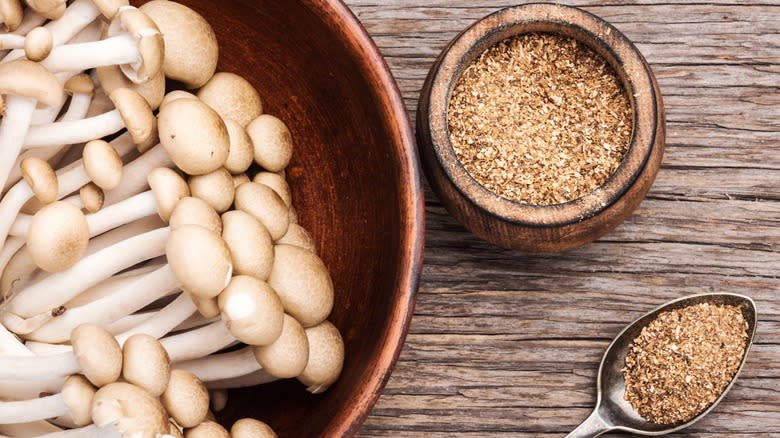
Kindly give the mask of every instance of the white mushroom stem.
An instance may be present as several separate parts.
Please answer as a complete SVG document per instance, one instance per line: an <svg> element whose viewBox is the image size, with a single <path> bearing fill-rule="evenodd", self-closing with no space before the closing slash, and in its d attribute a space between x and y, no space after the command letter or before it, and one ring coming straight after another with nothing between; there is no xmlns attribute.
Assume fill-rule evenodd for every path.
<svg viewBox="0 0 780 438"><path fill-rule="evenodd" d="M116 336L140 325L151 318L159 312L155 311L147 311L128 315L127 315L109 324L105 327L109 332Z"/></svg>
<svg viewBox="0 0 780 438"><path fill-rule="evenodd" d="M39 315L49 313L73 298L83 291L99 283L112 275L136 264L165 254L165 245L170 232L170 228L161 228L129 239L86 257L69 269L49 276L21 291L8 303L5 310L20 317L29 318Z"/></svg>
<svg viewBox="0 0 780 438"><path fill-rule="evenodd" d="M62 429L45 421L38 421L34 422L17 424L0 425L0 433L1 433L10 437L21 438L27 438L38 437L44 435L61 431Z"/></svg>
<svg viewBox="0 0 780 438"><path fill-rule="evenodd" d="M53 48L49 56L40 63L52 72L67 71L81 71L97 67L138 63L140 59L136 38L126 33L94 42L61 45Z"/></svg>
<svg viewBox="0 0 780 438"><path fill-rule="evenodd" d="M24 140L24 148L33 148L50 147L64 144L73 144L85 142L90 140L102 138L117 132L125 127L125 123L118 110L115 109L100 115L80 120L63 121L30 127Z"/></svg>
<svg viewBox="0 0 780 438"><path fill-rule="evenodd" d="M203 357L223 349L238 342L226 326L225 321L220 321L210 324L201 328L161 339L161 343L168 352L171 362L179 362Z"/></svg>
<svg viewBox="0 0 780 438"><path fill-rule="evenodd" d="M60 392L65 380L65 376L50 378L33 382L28 381L8 380L0 380L0 397L11 400L24 400L38 397L42 394L51 394Z"/></svg>
<svg viewBox="0 0 780 438"><path fill-rule="evenodd" d="M25 36L11 33L7 33L3 34L0 34L0 50L15 49L19 49L24 47Z"/></svg>
<svg viewBox="0 0 780 438"><path fill-rule="evenodd" d="M278 380L263 370L259 370L243 376L215 381L205 382L206 387L211 390L222 389L229 389L251 387L268 383Z"/></svg>
<svg viewBox="0 0 780 438"><path fill-rule="evenodd" d="M66 309L64 314L56 317L25 337L30 340L57 343L69 340L71 330L83 323L91 323L96 325L105 326L118 319L141 309L159 299L177 292L180 286L169 266L166 265L150 273L134 279L115 289L112 294L101 299L79 307Z"/></svg>
<svg viewBox="0 0 780 438"><path fill-rule="evenodd" d="M163 146L160 143L144 153L137 159L132 162L125 165L121 183L116 189L108 191L105 195L104 208L112 205L124 200L145 190L149 187L147 177L152 170L159 167L163 167L172 168L174 164Z"/></svg>
<svg viewBox="0 0 780 438"><path fill-rule="evenodd" d="M67 302L64 306L69 309L84 306L112 295L116 290L121 289L163 266L164 264L155 264L147 265L124 272L111 277L78 295L73 299Z"/></svg>
<svg viewBox="0 0 780 438"><path fill-rule="evenodd" d="M116 336L118 342L123 345L126 340L133 335L143 333L159 339L179 327L182 322L198 311L191 299L186 293L182 293L172 302L138 325Z"/></svg>
<svg viewBox="0 0 780 438"><path fill-rule="evenodd" d="M95 21L100 14L91 0L74 0L67 8L63 16L56 20L51 21L44 25L52 35L52 45L56 47L61 45L71 40L85 28ZM1 62L7 62L24 56L24 50L12 50ZM43 21L39 21L27 30L24 20L20 28L25 28L25 33L31 29L45 23L45 17ZM29 20L32 22L37 17L33 17ZM26 17L31 12L26 12Z"/></svg>
<svg viewBox="0 0 780 438"><path fill-rule="evenodd" d="M62 393L49 396L18 401L0 402L0 423L5 424L24 423L67 415L69 410L64 401Z"/></svg>
<svg viewBox="0 0 780 438"><path fill-rule="evenodd" d="M236 351L208 356L196 359L175 363L174 368L186 370L196 375L201 381L206 382L216 381L235 378L247 375L262 370L256 359L252 347L246 347ZM274 379L269 373L269 379Z"/></svg>
<svg viewBox="0 0 780 438"><path fill-rule="evenodd" d="M66 376L80 373L81 369L75 356L72 351L63 354L48 356L31 356L27 357L13 356L0 356L0 380L5 379L9 379L29 381L33 381L50 379L55 376Z"/></svg>
<svg viewBox="0 0 780 438"><path fill-rule="evenodd" d="M17 29L10 33L15 35L24 36L31 30L44 24L47 20L46 18L33 11L26 11L22 20L22 21ZM0 63L2 63L4 59L11 51L3 50L0 53ZM20 53L24 54L23 49Z"/></svg>
<svg viewBox="0 0 780 438"><path fill-rule="evenodd" d="M8 95L6 99L6 114L0 123L0 183L4 186L10 174L11 169L19 154L23 143L31 122L32 115L36 105L36 100L30 98L12 95Z"/></svg>
<svg viewBox="0 0 780 438"><path fill-rule="evenodd" d="M6 267L10 261L14 256L25 244L25 239L20 237L11 237L6 241L0 249L0 272L4 272ZM0 297L0 300L4 299L4 297Z"/></svg>
<svg viewBox="0 0 780 438"><path fill-rule="evenodd" d="M102 428L94 425L90 425L81 428L64 430L39 436L39 438L123 438L123 435L116 431L113 426L109 425ZM159 438L174 438L170 435L160 435Z"/></svg>

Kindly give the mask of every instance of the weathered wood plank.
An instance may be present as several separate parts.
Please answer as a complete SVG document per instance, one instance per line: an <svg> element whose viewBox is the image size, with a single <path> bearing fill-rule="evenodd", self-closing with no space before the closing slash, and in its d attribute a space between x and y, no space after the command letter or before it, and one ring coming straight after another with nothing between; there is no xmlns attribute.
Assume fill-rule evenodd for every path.
<svg viewBox="0 0 780 438"><path fill-rule="evenodd" d="M595 374L605 346L624 325L664 301L685 295L711 291L730 291L749 295L758 302L760 320L756 343L740 380L717 411L689 430L688 437L747 437L780 435L780 223L780 0L670 1L573 0L566 3L580 6L607 19L632 39L652 65L663 91L667 114L667 149L663 168L648 198L629 220L603 239L586 247L560 255L531 255L498 249L477 239L451 218L430 190L426 190L427 230L426 264L411 333L392 378L360 435L367 437L561 437L587 416L594 399ZM434 59L452 37L480 17L519 2L508 0L346 0L378 43L395 75L413 120L421 86Z"/></svg>

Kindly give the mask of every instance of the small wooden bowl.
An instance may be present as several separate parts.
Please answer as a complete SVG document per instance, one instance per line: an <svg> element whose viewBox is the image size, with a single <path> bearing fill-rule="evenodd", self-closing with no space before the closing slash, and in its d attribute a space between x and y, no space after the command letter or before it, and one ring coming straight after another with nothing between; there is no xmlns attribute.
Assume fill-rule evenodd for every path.
<svg viewBox="0 0 780 438"><path fill-rule="evenodd" d="M660 90L650 67L634 45L613 26L592 14L576 8L553 4L527 4L502 10L479 21L456 37L443 51L429 73L419 101L417 121L417 137L428 181L450 213L473 233L498 246L536 252L554 252L568 250L595 240L620 224L641 202L655 179L662 160L665 141L665 118ZM486 49L509 37L532 32L553 33L576 39L599 54L613 67L629 96L633 114L633 134L627 154L615 174L599 188L587 195L567 203L547 206L537 206L511 201L486 189L470 176L457 158L449 139L447 108L452 89L463 71Z"/></svg>
<svg viewBox="0 0 780 438"><path fill-rule="evenodd" d="M260 91L266 112L284 120L290 128L296 147L287 175L301 224L313 234L321 256L331 272L336 294L334 311L329 319L340 329L345 341L346 359L340 379L324 394L313 396L295 379L254 388L230 391L226 409L216 414L221 423L229 428L237 418L252 417L269 423L281 437L320 437L350 436L356 433L381 393L401 349L413 311L423 256L424 209L420 175L409 117L389 69L367 33L345 5L339 0L232 1L178 0L205 16L216 32L220 47L219 71L235 72L245 77Z"/></svg>

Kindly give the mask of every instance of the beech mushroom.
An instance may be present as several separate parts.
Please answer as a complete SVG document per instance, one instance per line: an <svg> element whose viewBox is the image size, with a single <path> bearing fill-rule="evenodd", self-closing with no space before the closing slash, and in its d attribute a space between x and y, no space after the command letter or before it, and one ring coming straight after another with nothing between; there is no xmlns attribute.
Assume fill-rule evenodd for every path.
<svg viewBox="0 0 780 438"><path fill-rule="evenodd" d="M23 11L19 0L0 0L0 22L5 25L6 30L13 33L21 24L23 17Z"/></svg>
<svg viewBox="0 0 780 438"><path fill-rule="evenodd" d="M235 422L231 428L231 438L276 438L277 435L270 426L265 423L258 420L248 418L244 418Z"/></svg>
<svg viewBox="0 0 780 438"><path fill-rule="evenodd" d="M91 68L110 65L119 65L125 75L136 84L146 82L157 74L162 66L163 54L163 38L154 22L142 12L131 6L121 6L108 28L108 38L98 41L79 44L66 44L54 47L48 57L40 63L50 71L81 71Z"/></svg>
<svg viewBox="0 0 780 438"><path fill-rule="evenodd" d="M86 251L89 238L89 230L85 216L79 209L68 202L53 202L39 211L33 218L27 238L27 248L35 264L42 269L48 272L60 272L70 268L80 260Z"/></svg>
<svg viewBox="0 0 780 438"><path fill-rule="evenodd" d="M56 200L59 189L59 185L56 174L49 164L49 163L38 158L32 157L23 160L20 164L23 179L31 189L37 199L44 204L50 204Z"/></svg>
<svg viewBox="0 0 780 438"><path fill-rule="evenodd" d="M63 88L54 75L37 63L26 60L18 60L0 65L0 94L6 95L6 112L0 124L0 183L4 185L21 150L25 136L30 126L30 119L37 104L49 107L61 105L63 98Z"/></svg>
<svg viewBox="0 0 780 438"><path fill-rule="evenodd" d="M47 19L54 20L61 18L66 9L66 0L26 0L27 5L33 10Z"/></svg>
<svg viewBox="0 0 780 438"><path fill-rule="evenodd" d="M176 204L169 218L169 223L172 230L175 230L180 227L186 225L197 225L221 235L230 249L231 244L223 233L223 221L214 209L204 201L198 198L192 197L182 197ZM242 273L237 270L235 256L231 248L231 258L233 262L235 272ZM247 235L247 238L252 237Z"/></svg>
<svg viewBox="0 0 780 438"><path fill-rule="evenodd" d="M26 35L23 46L27 59L34 61L40 61L48 56L53 46L52 36L50 31L44 27L37 27L32 30Z"/></svg>
<svg viewBox="0 0 780 438"><path fill-rule="evenodd" d="M24 423L68 415L75 425L82 426L92 423L90 414L92 399L96 391L95 387L84 377L80 375L72 375L66 379L60 393L54 395L20 401L14 401L0 402L0 424Z"/></svg>
<svg viewBox="0 0 780 438"><path fill-rule="evenodd" d="M266 281L270 274L273 263L274 252L272 239L265 226L253 216L240 210L234 210L222 214L222 236L230 251L235 273L239 275L250 275L260 280Z"/></svg>
<svg viewBox="0 0 780 438"><path fill-rule="evenodd" d="M171 371L170 360L167 352L156 338L145 334L137 334L128 338L123 345L123 363L122 376L126 381L144 389L154 396L160 396L165 392L171 377Z"/></svg>
<svg viewBox="0 0 780 438"><path fill-rule="evenodd" d="M123 436L132 437L155 437L166 434L170 429L167 415L160 401L143 389L129 383L117 382L101 387L95 394L92 405L92 416L94 423L97 427L105 427L111 425Z"/></svg>
<svg viewBox="0 0 780 438"><path fill-rule="evenodd" d="M147 101L137 93L127 88L115 89L109 97L115 106L115 109L100 115L80 120L59 122L31 127L24 140L25 147L49 147L64 144L73 144L98 139L117 132L126 127L133 141L144 152L157 142L156 131L156 120Z"/></svg>
<svg viewBox="0 0 780 438"><path fill-rule="evenodd" d="M274 191L284 202L289 209L292 205L292 198L289 186L284 176L271 172L258 172L255 176L252 181L256 183L262 184L267 186L274 190Z"/></svg>
<svg viewBox="0 0 780 438"><path fill-rule="evenodd" d="M291 159L293 151L293 146L292 137L288 128L281 120L273 116L264 113L252 121L246 128L254 146L254 154L255 160L260 166L269 171L273 172L277 172L286 168Z"/></svg>
<svg viewBox="0 0 780 438"><path fill-rule="evenodd" d="M316 254L316 246L312 237L303 227L297 224L291 223L286 234L281 238L277 240L277 244L284 244L297 246Z"/></svg>
<svg viewBox="0 0 780 438"><path fill-rule="evenodd" d="M245 79L237 74L225 72L218 72L199 90L197 97L213 109L224 119L233 121L243 128L263 113L263 107L261 98L253 86Z"/></svg>
<svg viewBox="0 0 780 438"><path fill-rule="evenodd" d="M101 210L105 201L105 194L103 190L94 183L88 183L79 190L79 197L85 209L88 213L93 214Z"/></svg>
<svg viewBox="0 0 780 438"><path fill-rule="evenodd" d="M240 174L247 171L254 161L254 148L248 135L243 127L236 122L230 119L223 119L228 133L230 143L228 156L224 166L232 174Z"/></svg>
<svg viewBox="0 0 780 438"><path fill-rule="evenodd" d="M282 303L276 293L265 282L250 276L235 276L219 295L218 300L219 307L229 329L238 340L249 345L268 345L274 342L281 334L284 320L284 312Z"/></svg>
<svg viewBox="0 0 780 438"><path fill-rule="evenodd" d="M188 7L173 1L153 0L141 6L140 10L147 14L155 23L164 37L165 53L163 64L163 70L167 77L181 82L189 88L198 88L202 86L213 76L216 69L218 58L218 43L213 30L206 20L200 15Z"/></svg>
<svg viewBox="0 0 780 438"><path fill-rule="evenodd" d="M184 435L185 438L230 438L230 435L224 427L213 421L206 421L190 429L186 429Z"/></svg>
<svg viewBox="0 0 780 438"><path fill-rule="evenodd" d="M173 369L170 374L170 378L167 387L160 397L161 402L168 413L179 426L186 428L194 427L203 422L206 417L208 410L209 402L207 389L199 379L194 375L187 371L179 369Z"/></svg>
<svg viewBox="0 0 780 438"><path fill-rule="evenodd" d="M274 264L268 280L269 285L275 290L282 301L286 312L294 317L305 327L310 327L318 324L325 320L332 310L333 304L333 285L328 270L320 258L311 252L296 246L282 244L275 246Z"/></svg>
<svg viewBox="0 0 780 438"><path fill-rule="evenodd" d="M151 77L149 81L139 84L134 83L125 76L119 66L103 66L95 69L97 79L104 92L109 95L115 90L121 88L127 88L136 92L144 98L148 103L152 110L158 110L165 94L165 77L162 71Z"/></svg>
<svg viewBox="0 0 780 438"><path fill-rule="evenodd" d="M242 184L236 188L235 199L235 205L237 209L246 212L250 214L260 221L267 229L274 241L280 238L286 234L289 224L289 214L288 209L283 200L269 187L261 184L251 182Z"/></svg>
<svg viewBox="0 0 780 438"><path fill-rule="evenodd" d="M232 176L228 170L223 167L221 167L214 171L203 175L197 175L189 177L189 186L192 196L201 199L206 202L215 209L218 213L222 213L228 210L233 204L235 193L235 189Z"/></svg>
<svg viewBox="0 0 780 438"><path fill-rule="evenodd" d="M195 95L189 92L182 90L174 90L169 92L165 95L161 104L160 103L160 108L164 107L168 103L181 99L199 99Z"/></svg>
<svg viewBox="0 0 780 438"><path fill-rule="evenodd" d="M341 335L336 327L329 322L325 321L316 326L305 329L309 345L309 358L305 370L296 378L302 383L307 386L307 390L314 394L322 393L330 387L338 378L342 370L344 359L344 345Z"/></svg>

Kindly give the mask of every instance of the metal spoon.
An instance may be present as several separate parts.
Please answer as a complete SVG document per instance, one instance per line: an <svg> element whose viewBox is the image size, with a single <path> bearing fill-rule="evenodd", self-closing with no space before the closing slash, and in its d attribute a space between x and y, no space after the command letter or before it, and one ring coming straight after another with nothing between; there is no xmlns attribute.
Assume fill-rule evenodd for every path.
<svg viewBox="0 0 780 438"><path fill-rule="evenodd" d="M702 294L674 300L646 314L624 329L608 347L602 359L598 374L596 407L590 416L565 438L585 438L596 437L611 431L622 431L642 435L655 436L676 432L693 424L710 412L724 397L734 383L744 363L753 340L757 321L755 304L749 297L735 294ZM653 423L642 418L624 398L624 379L621 370L625 365L625 359L630 345L644 327L654 320L658 314L664 311L682 308L704 302L741 307L745 319L748 324L748 340L739 369L730 383L712 405L691 420L682 424L666 425Z"/></svg>

